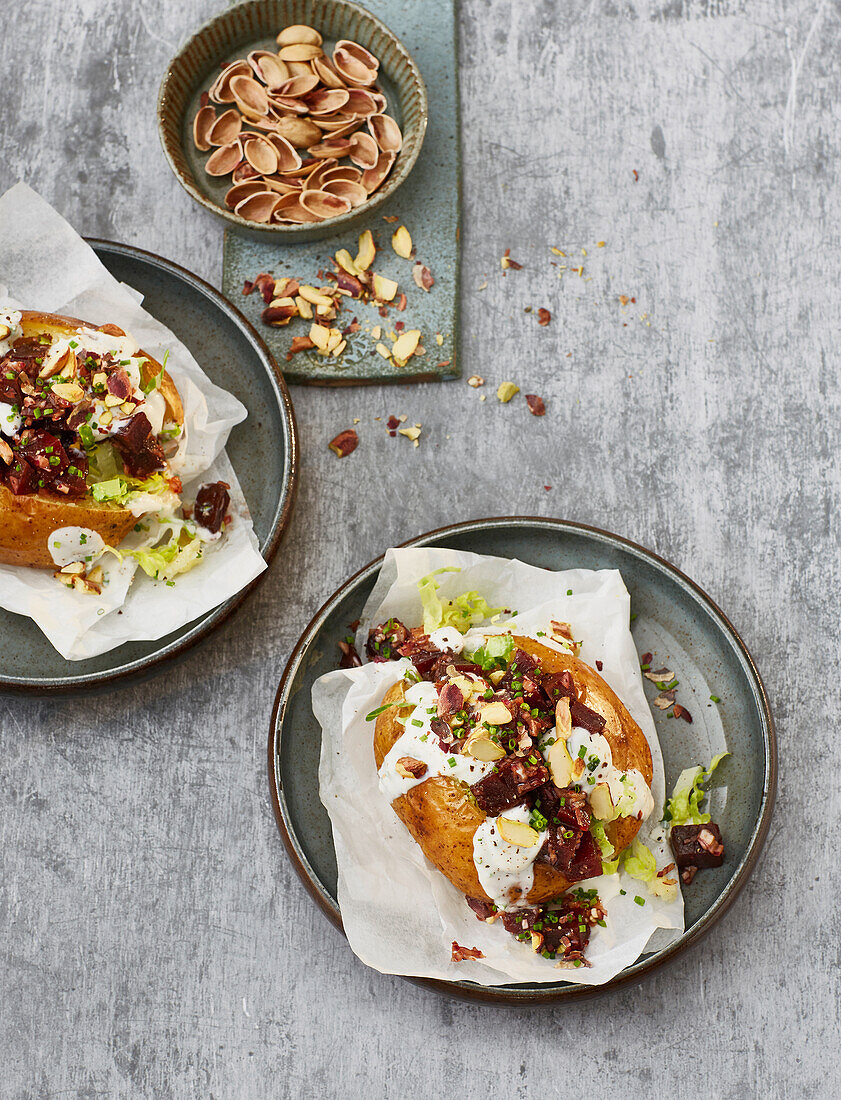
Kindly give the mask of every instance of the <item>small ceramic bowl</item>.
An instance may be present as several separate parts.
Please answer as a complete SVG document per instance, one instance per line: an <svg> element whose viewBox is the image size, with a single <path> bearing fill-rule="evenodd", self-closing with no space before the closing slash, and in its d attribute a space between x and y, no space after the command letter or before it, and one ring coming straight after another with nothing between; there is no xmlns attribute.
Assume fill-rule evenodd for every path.
<svg viewBox="0 0 841 1100"><path fill-rule="evenodd" d="M163 150L179 182L198 203L247 235L262 239L290 242L316 240L355 227L386 202L408 176L419 155L427 125L428 110L426 88L415 62L400 41L384 24L352 0L252 0L219 14L189 39L170 64L160 87L157 114ZM277 49L276 36L287 25L310 24L323 35L327 51L340 38L358 42L380 60L380 85L388 100L388 113L395 117L403 132L403 147L388 177L368 201L344 214L314 224L261 224L237 215L225 205L224 196L231 184L230 177L212 178L203 168L207 155L196 150L191 129L201 95L226 64L256 49Z"/></svg>

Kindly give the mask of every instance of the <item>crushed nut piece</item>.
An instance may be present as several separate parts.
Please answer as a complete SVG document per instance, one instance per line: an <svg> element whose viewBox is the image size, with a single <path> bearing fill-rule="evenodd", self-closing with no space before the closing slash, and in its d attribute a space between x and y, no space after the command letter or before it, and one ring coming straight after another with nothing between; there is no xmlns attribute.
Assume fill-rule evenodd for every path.
<svg viewBox="0 0 841 1100"><path fill-rule="evenodd" d="M542 327L548 326L551 320L551 314L549 310L542 307L538 309L538 324Z"/></svg>
<svg viewBox="0 0 841 1100"><path fill-rule="evenodd" d="M331 450L340 458L345 457L353 452L358 445L359 439L356 431L352 429L348 429L339 433L328 445Z"/></svg>
<svg viewBox="0 0 841 1100"><path fill-rule="evenodd" d="M525 397L529 411L535 416L539 417L545 415L545 405L543 400L540 396L532 394L527 394Z"/></svg>
<svg viewBox="0 0 841 1100"><path fill-rule="evenodd" d="M473 375L467 379L467 384L473 388L477 388L483 385L485 381L483 377L477 375Z"/></svg>

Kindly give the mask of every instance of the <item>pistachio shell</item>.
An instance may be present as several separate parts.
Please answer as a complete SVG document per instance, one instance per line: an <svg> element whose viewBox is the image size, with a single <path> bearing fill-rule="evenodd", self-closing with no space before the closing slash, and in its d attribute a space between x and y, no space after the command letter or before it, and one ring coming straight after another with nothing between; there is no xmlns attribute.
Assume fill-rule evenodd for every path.
<svg viewBox="0 0 841 1100"><path fill-rule="evenodd" d="M348 113L352 113L364 117L379 113L377 104L373 96L369 91L359 88L351 88L348 93L348 98L345 108Z"/></svg>
<svg viewBox="0 0 841 1100"><path fill-rule="evenodd" d="M256 193L265 189L264 183L260 178L235 184L227 191L225 198L225 203L230 209L234 209L238 203Z"/></svg>
<svg viewBox="0 0 841 1100"><path fill-rule="evenodd" d="M354 183L360 183L362 174L360 170L350 166L342 165L330 167L322 171L321 177L324 182L342 180Z"/></svg>
<svg viewBox="0 0 841 1100"><path fill-rule="evenodd" d="M309 109L310 115L315 116L329 115L342 109L348 102L350 98L350 92L345 89L318 89L313 91L305 98Z"/></svg>
<svg viewBox="0 0 841 1100"><path fill-rule="evenodd" d="M236 109L229 109L219 116L207 134L207 139L212 146L220 146L230 144L238 138L242 129L242 117Z"/></svg>
<svg viewBox="0 0 841 1100"><path fill-rule="evenodd" d="M304 100L291 97L273 95L269 97L270 110L277 120L290 114L305 115L309 112Z"/></svg>
<svg viewBox="0 0 841 1100"><path fill-rule="evenodd" d="M343 120L338 118L329 120L318 118L313 119L317 126L332 138L346 137L356 132L362 123L362 119L353 117L348 120Z"/></svg>
<svg viewBox="0 0 841 1100"><path fill-rule="evenodd" d="M261 178L262 181L261 186L274 191L281 195L286 195L294 193L300 193L301 189L301 182L288 178L284 178L277 175L270 175Z"/></svg>
<svg viewBox="0 0 841 1100"><path fill-rule="evenodd" d="M309 212L317 216L320 220L337 216L348 212L351 208L351 203L348 199L323 191L306 190L301 193L300 202L302 207Z"/></svg>
<svg viewBox="0 0 841 1100"><path fill-rule="evenodd" d="M239 75L248 75L251 71L247 61L240 59L229 64L220 74L211 86L208 93L211 100L217 103L226 103L234 101L234 96L230 88L230 80Z"/></svg>
<svg viewBox="0 0 841 1100"><path fill-rule="evenodd" d="M283 196L275 209L273 217L275 221L287 221L295 223L310 223L323 220L317 216L306 210L300 203L300 195L296 193Z"/></svg>
<svg viewBox="0 0 841 1100"><path fill-rule="evenodd" d="M275 209L281 201L281 197L276 192L269 190L264 190L256 193L241 200L234 209L235 214L252 221L266 223L270 221Z"/></svg>
<svg viewBox="0 0 841 1100"><path fill-rule="evenodd" d="M289 78L289 72L284 62L280 61L277 55L267 50L253 50L248 54L246 59L254 75L261 81L270 87L280 83Z"/></svg>
<svg viewBox="0 0 841 1100"><path fill-rule="evenodd" d="M303 75L291 77L274 89L277 96L289 98L297 98L305 96L316 89L319 83L319 79L313 72Z"/></svg>
<svg viewBox="0 0 841 1100"><path fill-rule="evenodd" d="M282 46L278 53L279 59L285 62L309 62L314 58L320 56L323 52L320 45L302 43Z"/></svg>
<svg viewBox="0 0 841 1100"><path fill-rule="evenodd" d="M298 148L305 148L321 139L321 132L319 127L309 120L302 118L287 117L279 120L276 125L276 133Z"/></svg>
<svg viewBox="0 0 841 1100"><path fill-rule="evenodd" d="M355 208L367 201L368 194L365 188L359 183L346 180L331 180L323 183L323 190L328 193L337 196L350 202L351 207Z"/></svg>
<svg viewBox="0 0 841 1100"><path fill-rule="evenodd" d="M272 89L280 85L290 78L290 72L286 63L273 54L263 54L258 63L259 75L268 87Z"/></svg>
<svg viewBox="0 0 841 1100"><path fill-rule="evenodd" d="M302 44L321 46L323 42L323 38L319 32L310 26L301 24L289 25L277 35L276 42L281 47L289 45Z"/></svg>
<svg viewBox="0 0 841 1100"><path fill-rule="evenodd" d="M378 114L370 117L367 124L370 132L383 152L396 154L402 149L402 133L396 121L388 115Z"/></svg>
<svg viewBox="0 0 841 1100"><path fill-rule="evenodd" d="M282 173L284 177L291 180L298 179L305 179L326 162L312 158L302 159L300 167L290 171Z"/></svg>
<svg viewBox="0 0 841 1100"><path fill-rule="evenodd" d="M331 136L326 138L321 142L308 147L307 150L310 156L318 159L335 158L346 156L350 149L350 143L348 138L344 137L335 137Z"/></svg>
<svg viewBox="0 0 841 1100"><path fill-rule="evenodd" d="M193 126L193 138L196 148L202 151L208 151L211 147L208 136L216 120L216 114L215 109L211 106L207 105L199 109L194 119Z"/></svg>
<svg viewBox="0 0 841 1100"><path fill-rule="evenodd" d="M205 164L205 170L208 175L216 177L228 175L237 167L242 157L242 145L238 138L235 142L216 148Z"/></svg>
<svg viewBox="0 0 841 1100"><path fill-rule="evenodd" d="M237 104L242 112L248 116L264 117L267 113L269 106L268 97L265 87L250 76L242 75L236 75L230 81L230 89Z"/></svg>
<svg viewBox="0 0 841 1100"><path fill-rule="evenodd" d="M302 166L302 159L290 142L279 134L273 134L266 139L274 148L277 154L278 165L276 171L282 173L296 170Z"/></svg>
<svg viewBox="0 0 841 1100"><path fill-rule="evenodd" d="M334 49L332 59L334 68L347 84L354 86L367 86L374 83L378 74L379 62L371 53L356 43L346 40L340 40Z"/></svg>
<svg viewBox="0 0 841 1100"><path fill-rule="evenodd" d="M290 73L290 77L309 75L313 73L312 63L308 61L287 61L286 63Z"/></svg>
<svg viewBox="0 0 841 1100"><path fill-rule="evenodd" d="M320 57L313 58L311 62L312 68L324 86L328 88L345 88L344 83L330 61L325 55Z"/></svg>
<svg viewBox="0 0 841 1100"><path fill-rule="evenodd" d="M247 161L262 175L277 173L279 154L274 145L266 138L258 136L244 144L244 154ZM297 159L297 154L292 153Z"/></svg>
<svg viewBox="0 0 841 1100"><path fill-rule="evenodd" d="M396 159L396 154L392 153L382 152L379 156L375 167L364 170L361 182L370 195L380 186L388 175Z"/></svg>
<svg viewBox="0 0 841 1100"><path fill-rule="evenodd" d="M236 184L243 182L252 181L258 178L260 174L244 159L234 168L232 175L232 183Z"/></svg>
<svg viewBox="0 0 841 1100"><path fill-rule="evenodd" d="M372 169L376 167L379 157L379 148L373 136L367 133L356 132L350 140L349 156L352 163L363 169Z"/></svg>
<svg viewBox="0 0 841 1100"><path fill-rule="evenodd" d="M388 105L385 95L380 92L372 91L372 98L377 108L377 113L385 113Z"/></svg>
<svg viewBox="0 0 841 1100"><path fill-rule="evenodd" d="M326 173L337 166L337 161L333 158L328 158L324 160L316 163L317 167L308 174L304 182L304 190L321 190Z"/></svg>

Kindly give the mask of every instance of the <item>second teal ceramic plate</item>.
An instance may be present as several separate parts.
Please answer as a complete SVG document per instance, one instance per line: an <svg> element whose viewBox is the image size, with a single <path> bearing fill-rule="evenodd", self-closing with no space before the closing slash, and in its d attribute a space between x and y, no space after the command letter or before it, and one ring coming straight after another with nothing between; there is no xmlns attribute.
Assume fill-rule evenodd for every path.
<svg viewBox="0 0 841 1100"><path fill-rule="evenodd" d="M559 520L512 517L474 521L427 533L405 545L434 545L511 558L553 570L569 568L619 569L631 596L633 636L639 652L666 656L681 684L679 699L696 716L691 725L653 710L670 790L683 767L709 761L725 742L732 755L720 766L717 779L727 790L714 793L713 811L726 840L726 859L722 868L703 872L685 892L686 931L670 948L645 955L606 986L594 988L567 983L482 987L473 983L420 980L420 984L463 999L520 1005L578 1000L640 978L676 957L708 932L734 901L756 864L769 827L776 787L777 758L773 721L760 675L733 625L707 595L677 569L650 551L611 533ZM338 666L338 643L360 614L381 565L381 557L359 572L331 597L306 629L291 656L279 688L269 738L269 779L278 826L295 868L318 905L340 929L341 915L336 898L337 871L330 822L317 794L320 729L310 709L313 680ZM658 691L645 681L651 699Z"/></svg>

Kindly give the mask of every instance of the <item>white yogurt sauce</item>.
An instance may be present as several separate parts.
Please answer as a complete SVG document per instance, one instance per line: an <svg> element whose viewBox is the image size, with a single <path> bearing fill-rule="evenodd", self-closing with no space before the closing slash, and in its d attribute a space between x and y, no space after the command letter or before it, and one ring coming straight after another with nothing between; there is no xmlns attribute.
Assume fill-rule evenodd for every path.
<svg viewBox="0 0 841 1100"><path fill-rule="evenodd" d="M464 648L465 640L463 636L459 631L452 627L442 627L430 633L429 638L433 645L442 650L450 650L457 654L461 654Z"/></svg>
<svg viewBox="0 0 841 1100"><path fill-rule="evenodd" d="M5 355L11 348L12 344L20 335L20 328L21 314L19 311L10 309L0 309L0 325L7 326L11 329L8 335L0 339L0 356Z"/></svg>
<svg viewBox="0 0 841 1100"><path fill-rule="evenodd" d="M80 353L86 351L102 354L110 353L128 376L132 389L130 400L149 416L154 434L158 436L163 425L165 406L162 396L154 391L147 397L141 389L141 368L146 359L138 354L138 345L130 335L120 337L103 333L93 329L85 328L54 340L45 353L44 370L56 362L70 349ZM127 421L135 412L124 413L119 406L106 407L103 397L95 397L92 404L89 425L97 442L112 436L117 423ZM153 402L152 416L149 411L150 398L156 398ZM101 420L105 414L105 424Z"/></svg>
<svg viewBox="0 0 841 1100"><path fill-rule="evenodd" d="M478 827L473 838L473 858L481 886L499 908L514 909L521 907L532 886L534 876L533 865L540 850L548 835L547 831L539 831L537 842L533 847L522 847L508 842L499 834L498 817L487 817ZM504 811L500 816L529 824L530 814L528 807L520 805Z"/></svg>
<svg viewBox="0 0 841 1100"><path fill-rule="evenodd" d="M99 533L91 529L77 526L68 526L52 531L48 537L48 549L53 560L58 567L81 561L89 564L96 560L105 550L105 543Z"/></svg>
<svg viewBox="0 0 841 1100"><path fill-rule="evenodd" d="M574 762L583 748L584 772L576 781L585 794L589 794L598 783L607 782L614 806L622 799L621 816L635 817L642 821L646 820L654 810L653 796L641 773L636 769L623 772L614 766L610 744L602 734L592 733L581 727L575 727L567 741L568 751ZM592 757L598 757L598 763L590 770L589 765Z"/></svg>
<svg viewBox="0 0 841 1100"><path fill-rule="evenodd" d="M432 776L447 776L472 785L490 773L494 766L492 762L483 762L458 753L442 751L431 729L431 723L437 714L438 693L433 683L422 681L411 686L405 693L407 703L415 707L406 720L404 732L385 757L378 773L380 789L390 802ZM401 776L396 769L397 760L406 755L425 762L428 770L419 778Z"/></svg>
<svg viewBox="0 0 841 1100"><path fill-rule="evenodd" d="M22 418L12 405L8 403L0 401L0 433L4 434L11 437L17 435L23 422Z"/></svg>

